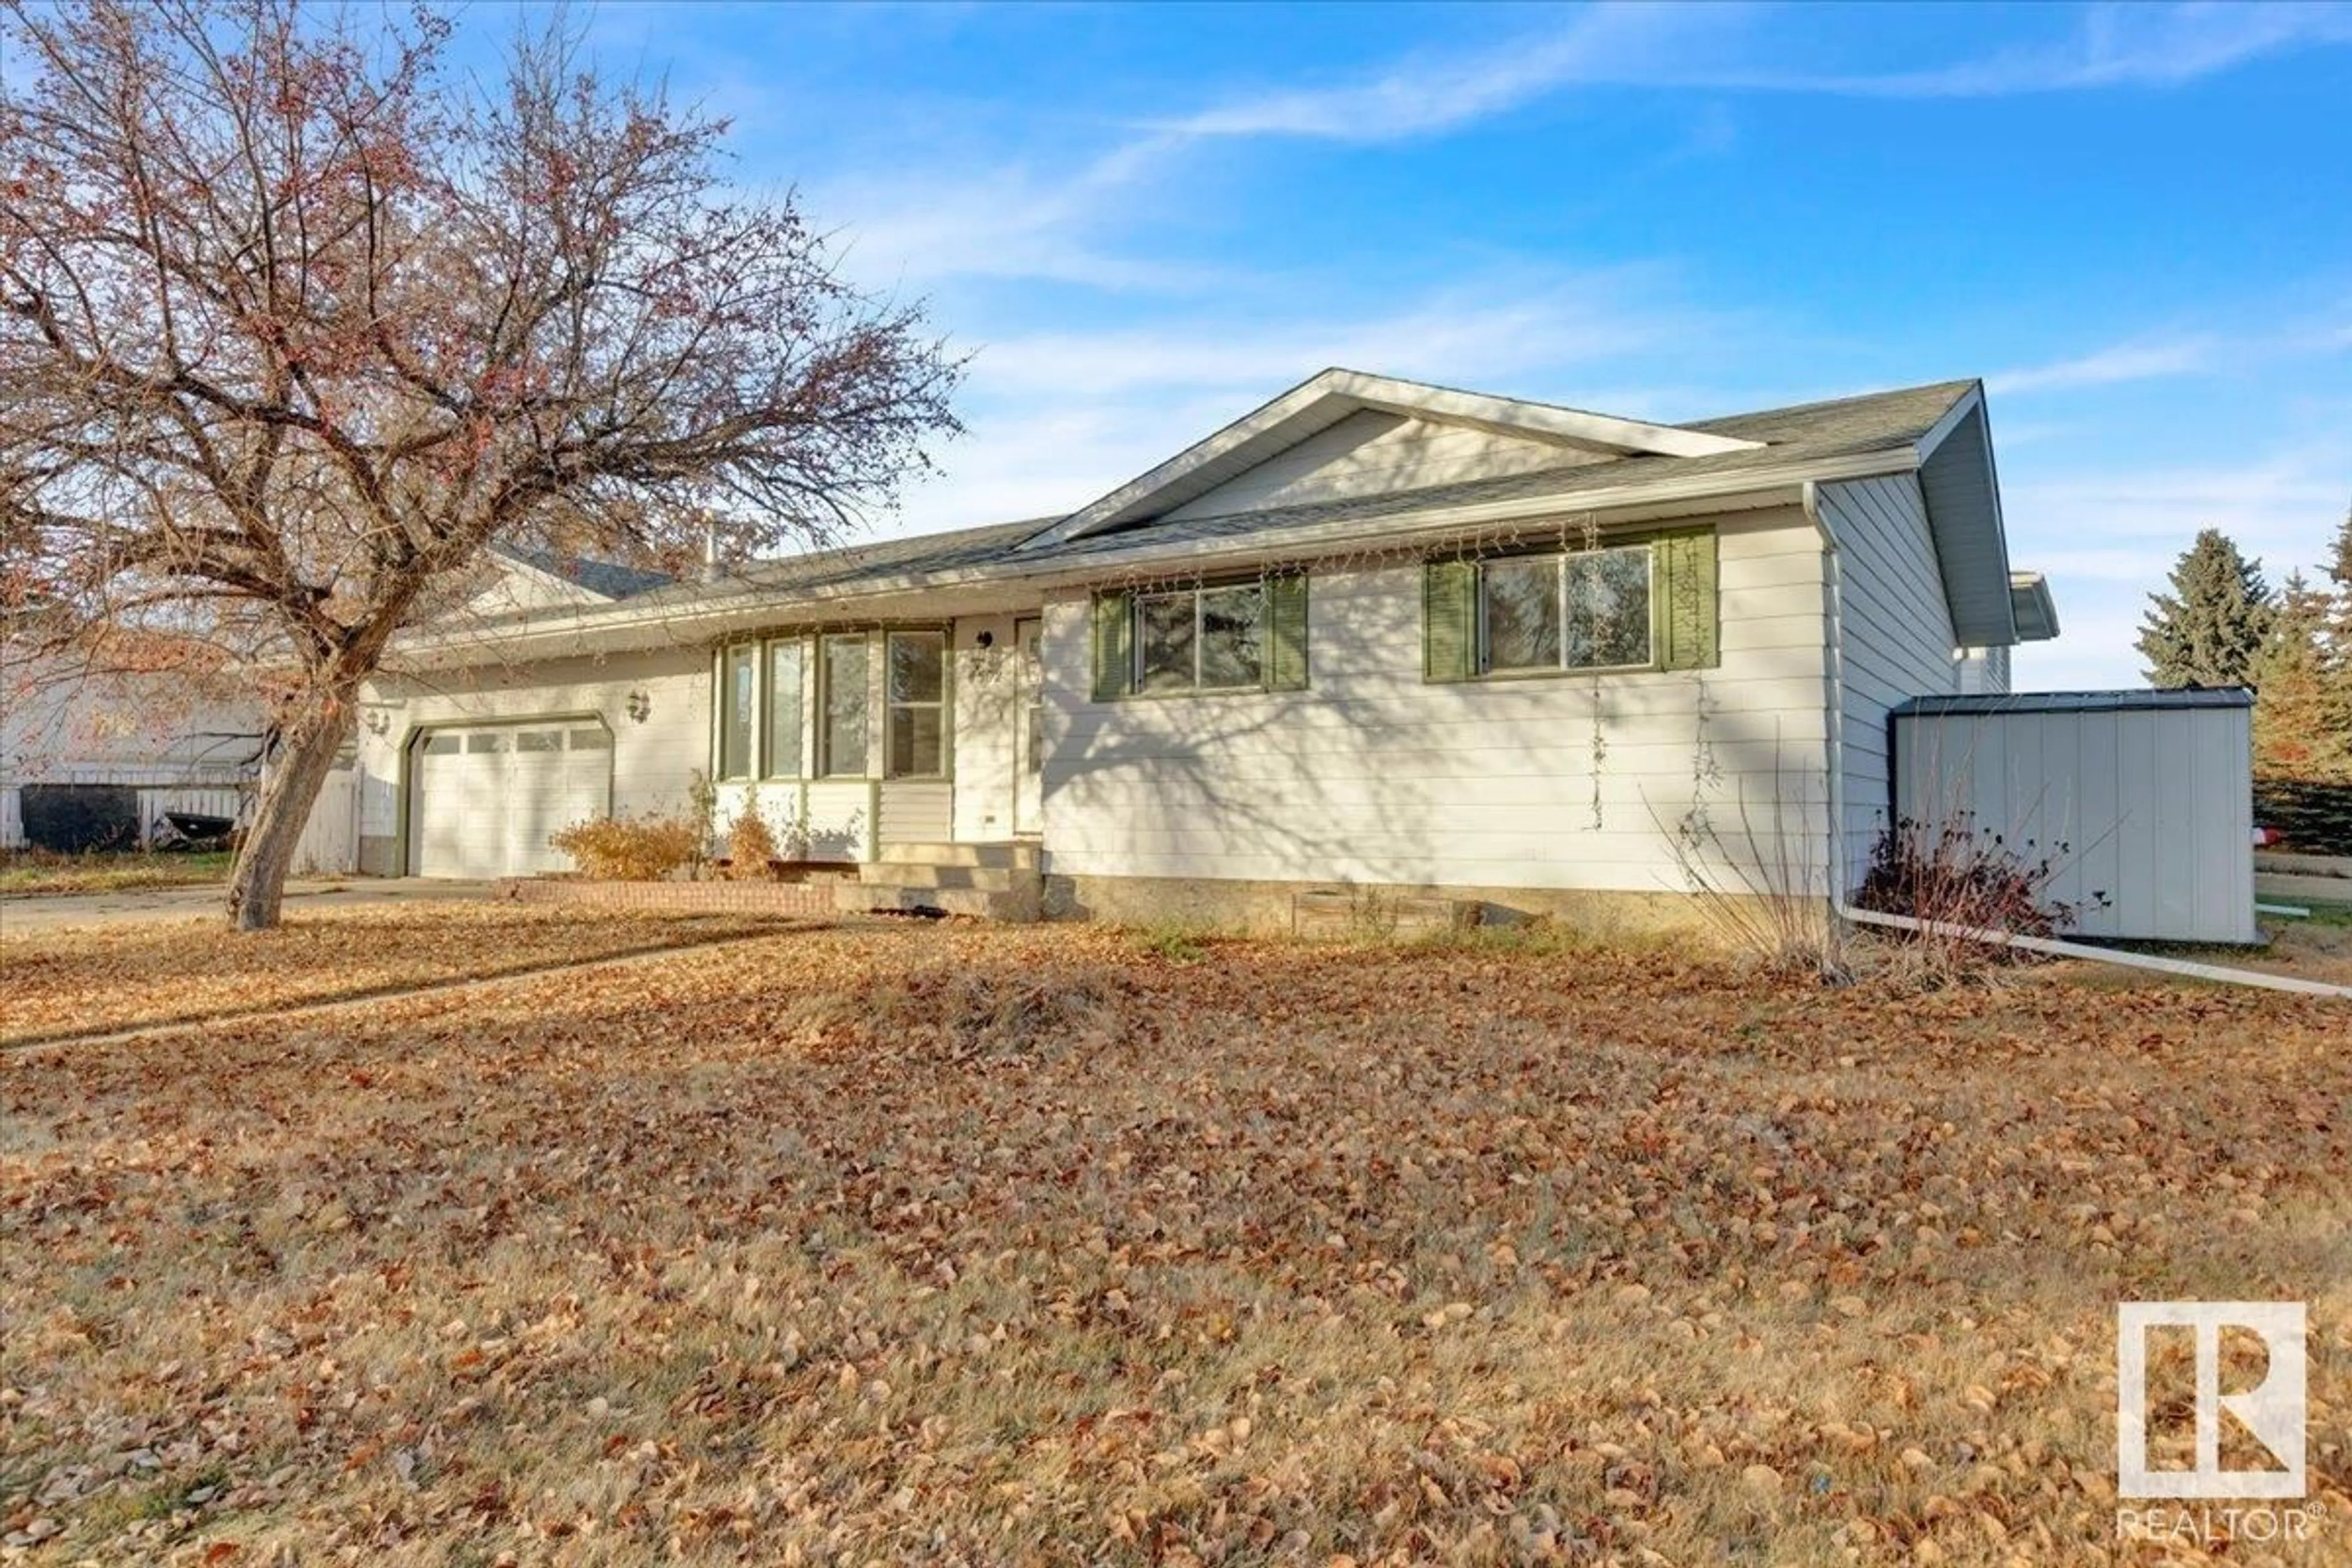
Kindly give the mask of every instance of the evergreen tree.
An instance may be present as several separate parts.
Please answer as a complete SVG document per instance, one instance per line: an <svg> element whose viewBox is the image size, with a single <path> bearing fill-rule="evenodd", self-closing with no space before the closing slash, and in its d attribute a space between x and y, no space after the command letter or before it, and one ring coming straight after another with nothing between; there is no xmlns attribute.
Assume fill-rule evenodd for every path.
<svg viewBox="0 0 2352 1568"><path fill-rule="evenodd" d="M2170 576L2171 592L2155 594L2137 645L2147 660L2150 682L2160 688L2223 687L2253 684L2253 668L2274 616L2273 595L2261 575L2259 562L2249 561L2218 529L2201 530L2190 549L2181 556Z"/></svg>
<svg viewBox="0 0 2352 1568"><path fill-rule="evenodd" d="M2347 514L2338 528L2329 560L2324 569L2334 585L2328 608L2328 634L2336 655L2352 667L2352 506L2347 506Z"/></svg>
<svg viewBox="0 0 2352 1568"><path fill-rule="evenodd" d="M2346 754L2346 780L2352 783L2352 506L2338 527L2326 571L2334 587L2327 598L2323 636L2326 658L2324 666L2326 683L2321 703L2322 717Z"/></svg>
<svg viewBox="0 0 2352 1568"><path fill-rule="evenodd" d="M2258 695L2252 721L2255 771L2263 777L2301 782L2352 781L2352 733L2337 710L2346 672L2326 637L2335 595L2315 587L2298 572L2290 575L2252 670Z"/></svg>

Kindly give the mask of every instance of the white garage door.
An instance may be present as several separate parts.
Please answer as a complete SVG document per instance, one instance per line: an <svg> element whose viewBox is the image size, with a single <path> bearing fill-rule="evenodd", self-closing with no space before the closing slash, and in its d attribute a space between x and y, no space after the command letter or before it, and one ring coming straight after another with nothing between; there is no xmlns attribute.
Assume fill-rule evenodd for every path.
<svg viewBox="0 0 2352 1568"><path fill-rule="evenodd" d="M420 876L448 878L492 878L572 869L572 862L546 842L558 828L609 813L612 741L608 731L593 722L552 720L543 722L431 731L417 743L412 816Z"/></svg>

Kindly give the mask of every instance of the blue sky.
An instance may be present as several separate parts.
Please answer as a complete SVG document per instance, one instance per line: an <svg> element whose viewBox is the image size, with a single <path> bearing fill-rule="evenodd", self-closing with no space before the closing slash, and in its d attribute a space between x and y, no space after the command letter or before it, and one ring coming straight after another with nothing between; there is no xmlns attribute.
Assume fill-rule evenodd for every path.
<svg viewBox="0 0 2352 1568"><path fill-rule="evenodd" d="M1969 374L1989 381L2015 561L2052 574L2067 636L2021 658L2024 685L2132 684L2131 637L2146 595L2200 525L2223 526L2273 571L2316 562L2352 491L2352 7L2316 4L2161 7L1433 6L641 6L606 2L583 14L604 67L667 75L674 90L734 120L731 149L747 184L794 184L865 285L929 300L940 329L975 356L962 408L971 430L886 532L1069 510L1328 363L1671 420ZM510 13L485 6L468 26L498 27Z"/></svg>

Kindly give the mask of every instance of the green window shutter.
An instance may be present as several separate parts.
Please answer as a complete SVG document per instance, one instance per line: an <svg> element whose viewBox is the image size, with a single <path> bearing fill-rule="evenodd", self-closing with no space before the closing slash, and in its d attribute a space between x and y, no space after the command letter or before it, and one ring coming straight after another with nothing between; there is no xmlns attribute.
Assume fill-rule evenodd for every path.
<svg viewBox="0 0 2352 1568"><path fill-rule="evenodd" d="M1423 600L1424 679L1432 682L1467 681L1475 674L1476 563L1468 559L1428 562L1424 567Z"/></svg>
<svg viewBox="0 0 2352 1568"><path fill-rule="evenodd" d="M1717 533L1711 527L1675 531L1659 535L1655 542L1658 604L1655 611L1660 668L1672 670L1715 668L1719 662L1719 605Z"/></svg>
<svg viewBox="0 0 2352 1568"><path fill-rule="evenodd" d="M1303 571L1270 575L1266 580L1268 631L1264 682L1269 690L1305 689L1308 685L1308 578Z"/></svg>
<svg viewBox="0 0 2352 1568"><path fill-rule="evenodd" d="M1129 694L1133 677L1132 634L1132 595L1125 590L1098 593L1092 603L1093 700L1106 702Z"/></svg>

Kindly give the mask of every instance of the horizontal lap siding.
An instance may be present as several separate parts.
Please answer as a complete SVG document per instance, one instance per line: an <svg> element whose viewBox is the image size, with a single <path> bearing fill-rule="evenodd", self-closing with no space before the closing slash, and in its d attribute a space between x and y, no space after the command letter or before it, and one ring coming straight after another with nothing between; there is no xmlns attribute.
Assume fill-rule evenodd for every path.
<svg viewBox="0 0 2352 1568"><path fill-rule="evenodd" d="M869 780L856 779L813 779L808 784L810 858L816 859L866 860L873 858L876 845L875 791Z"/></svg>
<svg viewBox="0 0 2352 1568"><path fill-rule="evenodd" d="M1742 798L1765 858L1778 858L1783 832L1799 859L1819 859L1826 843L1822 561L1802 514L1780 510L1727 523L1721 536L1723 665L1715 670L1431 685L1422 679L1421 575L1417 564L1314 572L1310 597L1310 689L1301 691L1091 702L1085 599L1059 599L1047 609L1046 842L1054 872L1075 874L1658 891L1686 886L1670 847L1675 826L1700 798L1724 852L1748 859ZM1696 784L1702 707L1715 773L1703 788ZM1601 739L1596 806L1595 703Z"/></svg>
<svg viewBox="0 0 2352 1568"><path fill-rule="evenodd" d="M854 778L770 781L751 786L740 783L720 784L715 791L714 832L723 841L749 801L756 804L782 858L824 861L860 862L874 858L877 784L862 777ZM924 782L915 788L944 791L948 786ZM941 803L935 819L944 819L945 806ZM882 814L888 820L887 800Z"/></svg>
<svg viewBox="0 0 2352 1568"><path fill-rule="evenodd" d="M950 840L953 836L953 786L945 780L884 780L879 788L879 838L883 845L926 844Z"/></svg>
<svg viewBox="0 0 2352 1568"><path fill-rule="evenodd" d="M1889 798L1888 711L1908 697L1955 692L1962 681L1950 617L1922 495L1915 478L1906 475L1822 485L1818 504L1842 552L1839 579L1843 631L1843 797L1846 887L1855 886L1866 868L1871 842L1886 819Z"/></svg>

